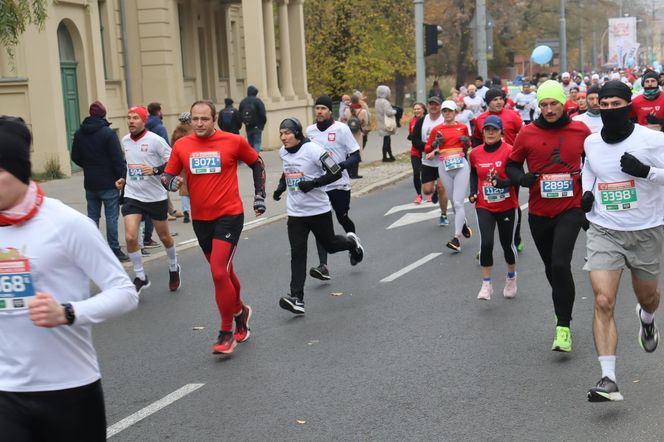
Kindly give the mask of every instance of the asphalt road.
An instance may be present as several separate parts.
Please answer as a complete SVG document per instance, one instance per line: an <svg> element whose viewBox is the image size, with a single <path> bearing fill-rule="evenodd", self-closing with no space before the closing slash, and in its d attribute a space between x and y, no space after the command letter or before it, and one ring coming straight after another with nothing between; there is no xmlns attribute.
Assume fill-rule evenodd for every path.
<svg viewBox="0 0 664 442"><path fill-rule="evenodd" d="M138 311L95 328L95 339L102 368L109 426L167 397L167 405L112 436L115 441L190 441L265 440L273 441L382 440L654 440L662 438L663 353L645 354L637 343L638 324L634 311L635 300L626 277L618 297L617 318L620 338L617 365L618 383L626 400L620 403L590 404L585 393L601 377L591 335L592 295L583 265L585 237L580 235L573 263L577 294L573 325L573 353L565 354L550 351L555 329L549 289L526 222L522 228L526 246L518 264L519 292L514 301L502 298L504 264L501 251L495 250L494 298L486 303L475 298L482 282L475 256L479 243L477 235L464 243L461 254L453 254L443 246L452 235L452 227L440 228L435 218L387 230L404 215L432 211L431 204L383 216L394 206L413 200L409 180L354 200L350 213L365 247L365 262L351 268L346 252L329 257L333 280L325 284L308 278L305 292L306 317L295 317L277 306L278 298L287 292L289 279L289 249L284 219L244 233L234 260L245 301L253 307L252 336L228 358L210 354L219 324L207 262L197 248L180 252L183 286L177 294L168 292L165 259L145 266L153 285L143 293ZM432 253L441 254L388 283L381 280ZM169 395L185 386L200 387L168 404ZM309 265L318 264L313 239L309 249ZM467 204L469 222L475 226L474 210ZM522 204L528 195L522 190Z"/></svg>

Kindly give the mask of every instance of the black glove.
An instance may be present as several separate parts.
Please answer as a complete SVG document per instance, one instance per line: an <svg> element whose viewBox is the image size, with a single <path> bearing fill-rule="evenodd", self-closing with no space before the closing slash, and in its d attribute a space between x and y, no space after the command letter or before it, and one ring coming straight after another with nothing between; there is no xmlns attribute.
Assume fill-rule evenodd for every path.
<svg viewBox="0 0 664 442"><path fill-rule="evenodd" d="M589 229L590 225L590 224L587 218L586 219L584 215L583 223L582 221L582 226L581 226L584 231L587 231Z"/></svg>
<svg viewBox="0 0 664 442"><path fill-rule="evenodd" d="M646 118L646 121L650 124L662 124L662 119L658 118L653 114L648 114Z"/></svg>
<svg viewBox="0 0 664 442"><path fill-rule="evenodd" d="M524 187L528 187L529 188L533 186L536 180L536 175L530 172L528 172L521 176L520 181L520 185Z"/></svg>
<svg viewBox="0 0 664 442"><path fill-rule="evenodd" d="M582 196L580 201L582 210L586 213L590 212L592 208L595 199L593 193L590 191L585 191Z"/></svg>
<svg viewBox="0 0 664 442"><path fill-rule="evenodd" d="M298 184L299 189L303 192L306 193L310 191L315 188L317 183L314 181L300 181Z"/></svg>
<svg viewBox="0 0 664 442"><path fill-rule="evenodd" d="M512 184L511 180L507 179L502 179L498 177L495 177L492 181L493 188L494 187L503 189L512 186Z"/></svg>
<svg viewBox="0 0 664 442"><path fill-rule="evenodd" d="M444 140L443 136L439 133L437 133L434 140L432 144L432 148L435 150L436 150L441 146L443 145L444 141Z"/></svg>
<svg viewBox="0 0 664 442"><path fill-rule="evenodd" d="M520 110L522 110L526 107L524 105L516 104L516 108Z"/></svg>
<svg viewBox="0 0 664 442"><path fill-rule="evenodd" d="M461 136L460 138L460 142L461 142L464 148L468 148L470 145L470 140L465 136Z"/></svg>
<svg viewBox="0 0 664 442"><path fill-rule="evenodd" d="M651 167L644 164L634 156L629 153L624 153L622 156L620 161L621 169L624 173L637 177L643 178L647 178Z"/></svg>
<svg viewBox="0 0 664 442"><path fill-rule="evenodd" d="M261 214L265 213L266 209L265 201L263 197L257 195L254 197L254 201L253 205L254 211L255 211Z"/></svg>
<svg viewBox="0 0 664 442"><path fill-rule="evenodd" d="M279 201L283 192L283 190L279 189L279 188L275 190L273 194L273 198L275 201Z"/></svg>

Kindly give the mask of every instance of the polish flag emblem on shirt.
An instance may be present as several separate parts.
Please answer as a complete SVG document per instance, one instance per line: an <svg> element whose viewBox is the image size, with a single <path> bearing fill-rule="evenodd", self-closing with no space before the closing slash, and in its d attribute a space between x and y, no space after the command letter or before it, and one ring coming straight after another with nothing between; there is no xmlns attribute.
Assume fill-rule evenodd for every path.
<svg viewBox="0 0 664 442"><path fill-rule="evenodd" d="M336 141L336 133L328 133L328 141L332 142Z"/></svg>

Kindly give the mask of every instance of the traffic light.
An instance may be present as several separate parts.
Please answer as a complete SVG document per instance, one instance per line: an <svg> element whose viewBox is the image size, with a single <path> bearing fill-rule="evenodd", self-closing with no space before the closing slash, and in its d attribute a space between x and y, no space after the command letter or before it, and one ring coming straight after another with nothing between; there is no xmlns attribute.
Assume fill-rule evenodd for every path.
<svg viewBox="0 0 664 442"><path fill-rule="evenodd" d="M424 55L426 56L438 53L438 48L442 47L442 41L438 39L438 35L444 30L441 26L432 24L424 24L425 30L425 50Z"/></svg>

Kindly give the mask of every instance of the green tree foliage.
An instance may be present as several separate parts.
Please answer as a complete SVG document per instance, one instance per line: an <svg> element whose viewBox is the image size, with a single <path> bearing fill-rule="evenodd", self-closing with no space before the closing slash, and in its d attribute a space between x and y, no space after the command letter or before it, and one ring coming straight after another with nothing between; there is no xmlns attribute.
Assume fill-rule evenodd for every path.
<svg viewBox="0 0 664 442"><path fill-rule="evenodd" d="M20 36L26 29L29 24L36 24L41 30L47 17L47 0L0 0L0 42L7 52L11 59L14 55L14 50L19 41Z"/></svg>
<svg viewBox="0 0 664 442"><path fill-rule="evenodd" d="M415 75L415 53L413 3L399 0L368 0L361 2L353 0L308 0L304 3L307 62L309 89L313 95L326 94L339 96L353 89L370 89L381 83L393 80L397 74L406 77Z"/></svg>

